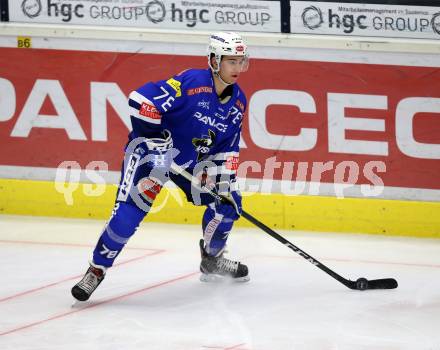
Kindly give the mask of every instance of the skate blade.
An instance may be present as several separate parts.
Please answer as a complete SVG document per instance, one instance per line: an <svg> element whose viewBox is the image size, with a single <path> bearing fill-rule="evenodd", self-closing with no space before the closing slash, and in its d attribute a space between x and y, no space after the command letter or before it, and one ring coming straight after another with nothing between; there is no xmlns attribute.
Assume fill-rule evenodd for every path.
<svg viewBox="0 0 440 350"><path fill-rule="evenodd" d="M234 283L238 282L239 283L243 282L247 282L250 280L250 276L246 276L238 278L233 278L228 276L224 276L212 274L206 274L202 273L199 278L201 282L212 283Z"/></svg>
<svg viewBox="0 0 440 350"><path fill-rule="evenodd" d="M84 301L81 301L74 298L74 299L71 305L71 308L75 308L79 307L85 303Z"/></svg>

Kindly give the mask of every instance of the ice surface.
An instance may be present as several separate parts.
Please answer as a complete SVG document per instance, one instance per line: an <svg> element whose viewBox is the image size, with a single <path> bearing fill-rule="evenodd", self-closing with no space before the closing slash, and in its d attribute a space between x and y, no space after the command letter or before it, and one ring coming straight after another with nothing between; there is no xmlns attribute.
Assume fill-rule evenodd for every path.
<svg viewBox="0 0 440 350"><path fill-rule="evenodd" d="M92 350L105 349L252 350L349 350L440 349L440 240L365 235L298 232L279 232L289 240L343 276L353 280L363 276L370 279L392 277L399 281L399 289L380 291L351 291L259 229L234 229L228 241L229 257L239 259L250 267L251 282L238 284L208 284L200 282L198 268L199 261L198 240L201 234L198 226L144 223L129 243L89 302L72 305L71 288L85 272L94 245L103 227L103 221L9 216L0 216L0 349L53 349Z"/></svg>

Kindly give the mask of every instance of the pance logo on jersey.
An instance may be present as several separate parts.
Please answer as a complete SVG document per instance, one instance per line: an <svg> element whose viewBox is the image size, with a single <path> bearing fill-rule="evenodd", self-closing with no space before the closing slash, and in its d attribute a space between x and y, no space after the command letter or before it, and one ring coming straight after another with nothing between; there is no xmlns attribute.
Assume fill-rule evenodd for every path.
<svg viewBox="0 0 440 350"><path fill-rule="evenodd" d="M213 91L212 87L206 86L196 87L198 88L188 89L187 91L187 95L190 96L202 93L212 93Z"/></svg>
<svg viewBox="0 0 440 350"><path fill-rule="evenodd" d="M139 113L140 115L154 119L161 119L161 116L159 112L154 105L153 105L143 102L139 111Z"/></svg>
<svg viewBox="0 0 440 350"><path fill-rule="evenodd" d="M176 92L175 98L176 97L180 97L182 95L181 90L181 82L178 81L173 78L169 78L166 83L172 87Z"/></svg>
<svg viewBox="0 0 440 350"><path fill-rule="evenodd" d="M201 161L203 158L205 154L207 154L214 145L215 144L216 136L215 132L210 129L208 131L208 136L204 135L200 138L194 138L192 139L192 143L195 147L196 152L198 152L198 156L197 161Z"/></svg>
<svg viewBox="0 0 440 350"><path fill-rule="evenodd" d="M223 123L217 122L215 118L213 117L204 115L200 112L195 112L194 117L198 119L201 122L205 124L215 128L219 131L225 133L228 127L228 125Z"/></svg>

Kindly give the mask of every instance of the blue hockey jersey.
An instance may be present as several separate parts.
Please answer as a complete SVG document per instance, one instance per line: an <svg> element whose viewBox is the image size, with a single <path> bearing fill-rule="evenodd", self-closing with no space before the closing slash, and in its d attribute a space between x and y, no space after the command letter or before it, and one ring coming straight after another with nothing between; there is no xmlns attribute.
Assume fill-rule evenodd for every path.
<svg viewBox="0 0 440 350"><path fill-rule="evenodd" d="M155 137L164 129L168 129L171 133L174 146L180 153L173 159L178 165L190 164L188 168L194 168L197 162L204 160L214 161L219 167L216 173L233 173L237 169L238 163L239 145L242 120L247 104L245 95L237 84L233 85L232 96L227 102L221 103L216 93L212 74L210 69L189 69L167 80L162 80L154 83L150 82L130 93L129 98L130 115L133 129L130 135L130 140L139 137Z"/></svg>

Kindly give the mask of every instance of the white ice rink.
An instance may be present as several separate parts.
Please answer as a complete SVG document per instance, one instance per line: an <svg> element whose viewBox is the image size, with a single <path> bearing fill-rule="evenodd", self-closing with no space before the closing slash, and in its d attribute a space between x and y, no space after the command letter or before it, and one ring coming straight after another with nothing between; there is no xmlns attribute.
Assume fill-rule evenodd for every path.
<svg viewBox="0 0 440 350"><path fill-rule="evenodd" d="M440 240L321 233L281 232L286 238L343 276L350 279L395 277L400 284L396 290L353 292L263 232L256 229L235 229L230 236L228 257L240 259L249 266L252 281L242 284L208 284L198 281L200 227L184 225L164 225L144 223L119 257L115 266L89 301L73 308L70 290L86 270L91 252L103 225L102 221L0 216L0 349L22 349L123 350L139 349L148 350L329 350L344 349L404 350L440 349Z"/></svg>

